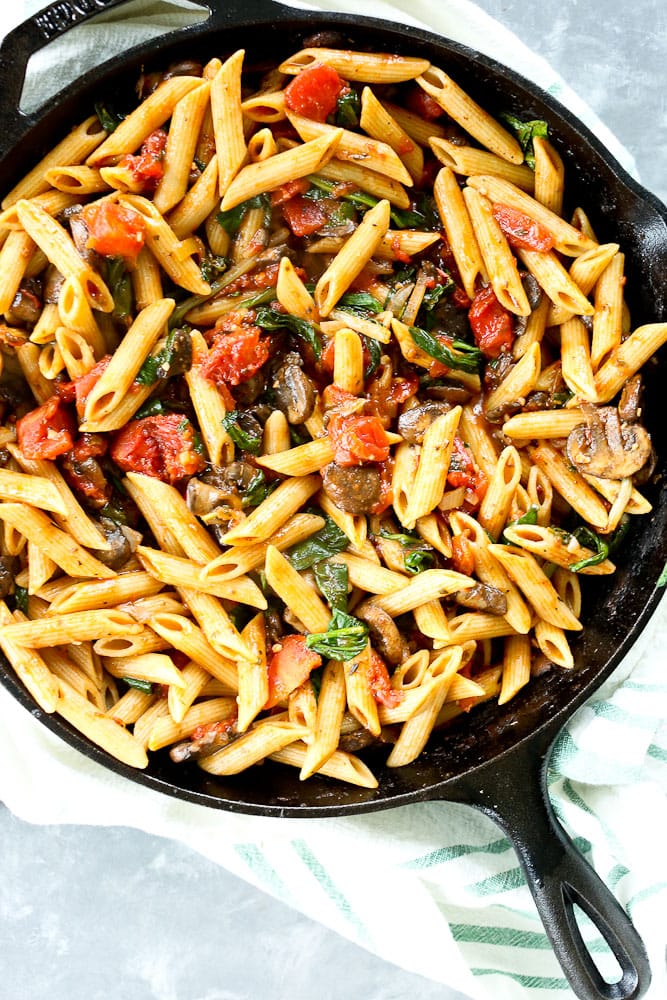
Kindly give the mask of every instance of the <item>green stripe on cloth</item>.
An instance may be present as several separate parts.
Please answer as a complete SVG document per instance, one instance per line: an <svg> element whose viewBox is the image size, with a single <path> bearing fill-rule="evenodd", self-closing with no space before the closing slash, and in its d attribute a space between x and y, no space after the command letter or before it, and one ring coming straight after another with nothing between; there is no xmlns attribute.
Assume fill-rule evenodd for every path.
<svg viewBox="0 0 667 1000"><path fill-rule="evenodd" d="M333 880L320 861L315 856L304 840L292 840L291 844L295 851L343 916L355 929L360 938L362 944L369 944L369 936L365 926L352 909L351 905L340 889L336 886Z"/></svg>
<svg viewBox="0 0 667 1000"><path fill-rule="evenodd" d="M294 905L290 891L263 853L258 847L252 844L236 844L235 849L237 853L243 860L251 871L265 886L269 891L283 902Z"/></svg>
<svg viewBox="0 0 667 1000"><path fill-rule="evenodd" d="M655 727L655 719L652 717L637 716L625 710L610 702L601 702L592 703L589 707L595 715L623 725L641 729L649 729L653 730Z"/></svg>
<svg viewBox="0 0 667 1000"><path fill-rule="evenodd" d="M667 684L648 683L630 680L626 680L623 684L623 688L626 689L644 692L652 692L657 693L667 691Z"/></svg>
<svg viewBox="0 0 667 1000"><path fill-rule="evenodd" d="M667 882L661 882L640 891L630 898L626 904L626 909L630 916L632 916L632 911L635 906L647 899L667 890Z"/></svg>
<svg viewBox="0 0 667 1000"><path fill-rule="evenodd" d="M480 845L460 844L442 848L402 864L400 867L409 870L428 868L462 856L475 853L492 854L498 854L511 849L511 842L506 838L501 838L486 844Z"/></svg>
<svg viewBox="0 0 667 1000"><path fill-rule="evenodd" d="M667 585L667 564L666 564L658 580L657 585L659 587Z"/></svg>
<svg viewBox="0 0 667 1000"><path fill-rule="evenodd" d="M652 743L647 750L647 755L653 759L663 762L667 763L667 750Z"/></svg>
<svg viewBox="0 0 667 1000"><path fill-rule="evenodd" d="M504 927L457 923L449 925L454 939L458 942L496 945L502 947L515 947L533 950L551 950L551 945L545 933L518 930ZM587 947L593 953L606 953L610 950L603 938L599 937L585 943Z"/></svg>
<svg viewBox="0 0 667 1000"><path fill-rule="evenodd" d="M624 877L630 873L629 869L619 863L612 868L607 877L606 882L610 889L614 890L623 877Z"/></svg>
<svg viewBox="0 0 667 1000"><path fill-rule="evenodd" d="M566 990L570 990L570 986L565 978L550 977L545 977L515 973L500 969L482 968L472 967L471 972L476 976L500 975L511 979L519 984L528 988L539 989Z"/></svg>
<svg viewBox="0 0 667 1000"><path fill-rule="evenodd" d="M467 886L468 890L477 895L483 896L495 893L509 891L525 885L525 880L520 868L516 867L481 880Z"/></svg>

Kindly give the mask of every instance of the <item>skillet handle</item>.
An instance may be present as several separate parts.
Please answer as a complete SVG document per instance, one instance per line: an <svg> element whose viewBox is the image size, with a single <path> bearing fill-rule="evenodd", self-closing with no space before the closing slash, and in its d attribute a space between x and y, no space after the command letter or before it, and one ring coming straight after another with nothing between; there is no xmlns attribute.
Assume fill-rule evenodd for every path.
<svg viewBox="0 0 667 1000"><path fill-rule="evenodd" d="M19 108L28 63L32 55L74 27L97 15L127 2L127 0L57 0L17 26L4 37L0 46L0 79L2 83L2 102L0 108L0 132L3 149L10 149L19 139L34 119ZM203 30L224 28L258 19L270 19L273 24L286 19L295 12L271 0L193 0L197 5L209 9L209 19L185 29L191 36Z"/></svg>
<svg viewBox="0 0 667 1000"><path fill-rule="evenodd" d="M649 987L651 979L650 967L642 941L624 910L577 849L556 818L547 793L546 774L548 751L539 752L531 740L510 750L500 767L492 763L479 771L466 787L468 801L498 823L512 842L554 951L575 994L582 1000L639 1000ZM598 970L580 932L574 911L575 903L590 918L611 949L621 969L621 977L616 983L607 983Z"/></svg>

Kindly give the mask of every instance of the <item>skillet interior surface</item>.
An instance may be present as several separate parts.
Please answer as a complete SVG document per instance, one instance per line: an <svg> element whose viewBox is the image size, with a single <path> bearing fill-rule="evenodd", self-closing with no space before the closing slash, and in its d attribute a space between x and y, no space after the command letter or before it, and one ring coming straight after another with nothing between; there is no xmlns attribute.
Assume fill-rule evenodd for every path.
<svg viewBox="0 0 667 1000"><path fill-rule="evenodd" d="M174 765L165 750L153 756L146 772L133 771L90 744L60 718L41 713L11 671L0 665L0 679L16 698L53 731L93 759L135 781L180 798L224 809L282 815L323 815L370 810L431 798L460 798L459 780L471 776L477 767L502 758L523 740L534 745L536 754L543 753L569 715L612 670L637 637L661 594L659 583L667 557L667 427L660 418L661 363L648 365L645 419L659 456L655 480L646 493L654 506L653 513L633 524L613 577L587 578L584 590L583 633L571 640L577 668L572 672L554 671L536 679L506 706L484 705L434 738L415 764L392 770L383 766L384 755L366 757L381 782L377 791L339 786L325 778L299 782L297 771L271 764L231 779L212 778L193 765ZM553 139L565 161L567 181L565 215L577 205L584 207L601 242L615 240L625 249L628 297L634 325L667 320L667 290L662 278L667 271L667 209L637 186L590 133L553 99L504 67L463 47L424 32L394 28L386 23L343 16L314 16L290 11L259 25L226 27L224 31L187 31L175 39L169 36L119 57L66 89L0 160L3 188L7 190L72 123L90 113L96 100L103 99L118 108L135 106L134 87L140 71L162 68L175 59L220 57L244 46L247 66L270 67L297 49L313 29L341 31L348 47L425 56L446 71L492 114L510 110L525 119L546 118Z"/></svg>

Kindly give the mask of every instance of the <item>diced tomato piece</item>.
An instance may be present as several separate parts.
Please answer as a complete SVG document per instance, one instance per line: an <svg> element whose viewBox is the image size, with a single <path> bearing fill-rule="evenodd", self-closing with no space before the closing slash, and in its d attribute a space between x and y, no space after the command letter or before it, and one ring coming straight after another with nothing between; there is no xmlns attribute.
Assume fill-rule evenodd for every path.
<svg viewBox="0 0 667 1000"><path fill-rule="evenodd" d="M334 461L340 466L356 466L368 462L385 462L389 456L389 443L383 426L378 417L357 415L337 415L332 416L327 426L327 432L334 451Z"/></svg>
<svg viewBox="0 0 667 1000"><path fill-rule="evenodd" d="M376 702L390 708L397 707L403 699L402 692L391 687L390 679L387 667L384 661L375 650L371 650L370 664L368 676L371 691Z"/></svg>
<svg viewBox="0 0 667 1000"><path fill-rule="evenodd" d="M202 470L206 464L204 459L195 449L194 430L191 423L179 413L152 416L132 421L114 435L110 450L111 458L121 469L151 476L171 485Z"/></svg>
<svg viewBox="0 0 667 1000"><path fill-rule="evenodd" d="M25 458L31 460L52 460L70 450L76 433L76 423L73 416L59 396L54 395L41 406L29 412L17 421L16 426L18 445Z"/></svg>
<svg viewBox="0 0 667 1000"><path fill-rule="evenodd" d="M203 377L218 384L237 386L251 378L268 360L270 353L270 337L261 338L261 329L255 325L250 327L240 328L215 336L209 355L201 367Z"/></svg>
<svg viewBox="0 0 667 1000"><path fill-rule="evenodd" d="M168 137L166 132L162 129L157 129L149 135L142 145L139 155L126 154L120 162L122 166L128 167L134 178L143 185L143 190L148 193L154 192L164 173L164 153Z"/></svg>
<svg viewBox="0 0 667 1000"><path fill-rule="evenodd" d="M553 248L554 244L553 236L548 229L527 214L505 204L493 204L493 214L511 247L542 252L547 252Z"/></svg>
<svg viewBox="0 0 667 1000"><path fill-rule="evenodd" d="M469 539L463 534L453 535L452 542L452 552L451 559L454 570L467 576L473 575L475 564L474 555L474 551Z"/></svg>
<svg viewBox="0 0 667 1000"><path fill-rule="evenodd" d="M444 112L443 108L428 94L418 85L411 88L406 98L405 102L407 109L418 115L428 121L434 121L443 116Z"/></svg>
<svg viewBox="0 0 667 1000"><path fill-rule="evenodd" d="M83 461L89 458L99 457L105 454L108 448L108 440L102 434L84 433L75 441L72 451L73 457L78 461Z"/></svg>
<svg viewBox="0 0 667 1000"><path fill-rule="evenodd" d="M74 449L62 456L61 460L63 472L71 487L88 501L90 505L99 508L109 501L112 495L112 485L108 482L98 461L92 456L81 458L76 457L76 443Z"/></svg>
<svg viewBox="0 0 667 1000"><path fill-rule="evenodd" d="M380 474L380 498L376 504L371 508L370 513L377 515L381 514L391 506L393 502L393 479L394 461L391 457L384 461L379 463L377 467Z"/></svg>
<svg viewBox="0 0 667 1000"><path fill-rule="evenodd" d="M410 264L411 258L409 254L402 249L401 239L398 233L391 238L391 250L394 258L402 263Z"/></svg>
<svg viewBox="0 0 667 1000"><path fill-rule="evenodd" d="M237 711L233 711L233 713L225 719L214 722L206 723L196 727L190 735L190 739L195 742L205 741L208 738L229 733L236 724L238 715ZM169 654L174 658L174 653Z"/></svg>
<svg viewBox="0 0 667 1000"><path fill-rule="evenodd" d="M335 111L338 97L342 89L346 86L345 82L330 65L315 63L299 73L285 89L285 104L288 109L313 120L323 122Z"/></svg>
<svg viewBox="0 0 667 1000"><path fill-rule="evenodd" d="M392 378L391 385L387 387L384 378L375 376L368 383L366 396L367 400L366 412L380 418L387 427L396 416L400 405L416 394L419 388L419 381L416 375L409 374L403 377Z"/></svg>
<svg viewBox="0 0 667 1000"><path fill-rule="evenodd" d="M308 236L320 229L326 223L326 214L318 202L298 194L282 205L285 220L295 236L300 237Z"/></svg>
<svg viewBox="0 0 667 1000"><path fill-rule="evenodd" d="M264 708L271 708L283 701L310 676L311 671L322 665L322 657L307 647L305 637L299 634L290 634L280 639L280 648L275 650L268 661L269 696Z"/></svg>
<svg viewBox="0 0 667 1000"><path fill-rule="evenodd" d="M326 411L347 406L349 411L349 405L358 403L358 397L346 390L332 383L324 387L321 397L323 408Z"/></svg>
<svg viewBox="0 0 667 1000"><path fill-rule="evenodd" d="M303 194L310 188L310 182L305 178L300 178L287 182L271 192L271 204L275 207L280 205L298 195Z"/></svg>
<svg viewBox="0 0 667 1000"><path fill-rule="evenodd" d="M457 434L453 443L453 447L447 479L447 483L455 489L461 487L465 488L465 498L469 506L474 508L479 505L485 494L488 483L487 475L475 464L471 451Z"/></svg>
<svg viewBox="0 0 667 1000"><path fill-rule="evenodd" d="M469 309L472 303L466 292L461 287L456 287L451 296L451 300L458 308L465 309Z"/></svg>
<svg viewBox="0 0 667 1000"><path fill-rule="evenodd" d="M56 383L56 391L59 397L65 402L76 401L76 407L79 418L83 418L84 411L88 396L111 361L111 355L106 355L87 373L69 382Z"/></svg>
<svg viewBox="0 0 667 1000"><path fill-rule="evenodd" d="M89 232L87 246L103 256L118 256L135 259L143 247L145 238L145 224L142 215L130 207L106 200L85 207L81 214Z"/></svg>
<svg viewBox="0 0 667 1000"><path fill-rule="evenodd" d="M497 298L491 285L486 285L476 294L469 311L469 321L477 344L481 351L489 358L497 358L502 351L510 350L514 337L514 325L511 315L501 304Z"/></svg>
<svg viewBox="0 0 667 1000"><path fill-rule="evenodd" d="M240 291L253 290L258 290L275 286L277 282L279 268L280 264L276 263L267 266L264 270L250 272L240 276L228 285L225 289L225 295L230 296ZM296 269L298 274L302 269Z"/></svg>

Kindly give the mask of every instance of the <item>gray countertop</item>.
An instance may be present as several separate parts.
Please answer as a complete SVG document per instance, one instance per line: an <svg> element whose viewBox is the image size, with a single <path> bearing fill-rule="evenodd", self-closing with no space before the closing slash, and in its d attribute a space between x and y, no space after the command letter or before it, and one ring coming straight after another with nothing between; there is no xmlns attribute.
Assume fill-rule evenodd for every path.
<svg viewBox="0 0 667 1000"><path fill-rule="evenodd" d="M37 827L21 822L0 805L2 872L0 883L0 996L12 1000L110 1000L252 1000L270 996L275 1000L332 1000L344 996L368 1000L462 1000L459 994L392 966L258 891L183 846L125 828ZM667 200L667 123L664 61L667 57L667 5L651 0L553 0L478 0L479 5L542 54L592 107L634 155L645 185Z"/></svg>

